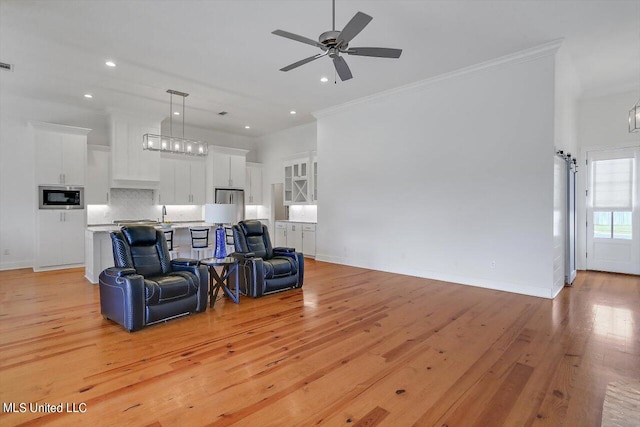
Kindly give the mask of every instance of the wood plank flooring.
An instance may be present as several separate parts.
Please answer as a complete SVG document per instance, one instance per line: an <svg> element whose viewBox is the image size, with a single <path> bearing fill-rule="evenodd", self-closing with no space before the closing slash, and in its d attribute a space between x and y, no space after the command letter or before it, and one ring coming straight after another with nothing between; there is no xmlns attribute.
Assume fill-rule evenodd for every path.
<svg viewBox="0 0 640 427"><path fill-rule="evenodd" d="M26 269L0 272L0 399L3 403L0 425L259 426L600 426L604 395L608 382L628 378L640 378L640 277L580 271L573 287L564 289L554 301L514 294L307 260L304 288L257 299L242 297L239 306L223 298L208 311L129 333L100 316L98 287L87 283L81 269L36 273ZM57 409L62 402L65 412L31 412L30 403Z"/></svg>

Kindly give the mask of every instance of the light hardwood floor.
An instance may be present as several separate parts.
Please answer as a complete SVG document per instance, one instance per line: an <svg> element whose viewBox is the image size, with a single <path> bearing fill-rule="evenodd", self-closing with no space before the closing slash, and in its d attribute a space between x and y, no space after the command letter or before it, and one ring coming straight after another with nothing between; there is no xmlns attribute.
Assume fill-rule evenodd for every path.
<svg viewBox="0 0 640 427"><path fill-rule="evenodd" d="M606 383L623 378L640 378L640 277L580 271L573 288L565 288L554 301L514 294L307 260L304 288L253 300L244 296L238 306L223 298L206 312L129 333L100 316L98 287L87 283L80 269L41 273L24 270L0 272L0 399L5 405L25 403L68 404L84 413L30 413L0 413L0 425L144 425L335 426L527 426L532 425L599 426Z"/></svg>

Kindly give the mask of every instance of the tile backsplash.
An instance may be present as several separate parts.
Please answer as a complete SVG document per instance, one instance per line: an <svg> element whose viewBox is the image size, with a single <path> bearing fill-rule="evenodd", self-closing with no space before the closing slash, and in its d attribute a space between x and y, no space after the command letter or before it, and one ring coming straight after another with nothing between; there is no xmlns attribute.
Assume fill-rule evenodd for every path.
<svg viewBox="0 0 640 427"><path fill-rule="evenodd" d="M289 220L293 221L310 222L317 222L317 205L291 205L289 208Z"/></svg>
<svg viewBox="0 0 640 427"><path fill-rule="evenodd" d="M161 210L162 206L155 203L153 190L131 189L111 189L110 194L110 205L87 205L87 224L109 224L116 220L137 220L141 219L160 220L162 216ZM168 205L165 217L165 221L201 221L203 218L203 205Z"/></svg>

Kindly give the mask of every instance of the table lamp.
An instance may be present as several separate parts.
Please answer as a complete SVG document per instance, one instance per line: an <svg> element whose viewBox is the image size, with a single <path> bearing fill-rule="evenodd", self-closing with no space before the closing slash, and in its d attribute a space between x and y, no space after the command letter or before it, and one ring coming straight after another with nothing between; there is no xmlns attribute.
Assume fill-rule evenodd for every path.
<svg viewBox="0 0 640 427"><path fill-rule="evenodd" d="M236 218L236 205L232 204L205 204L205 222L218 225L215 231L215 245L214 258L220 259L227 257L226 248L226 236L223 224L233 223Z"/></svg>

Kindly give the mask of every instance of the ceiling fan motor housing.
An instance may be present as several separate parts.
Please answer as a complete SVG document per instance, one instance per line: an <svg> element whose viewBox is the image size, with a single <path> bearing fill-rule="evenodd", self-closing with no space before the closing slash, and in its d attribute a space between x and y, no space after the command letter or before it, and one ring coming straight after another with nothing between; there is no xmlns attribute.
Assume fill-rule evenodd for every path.
<svg viewBox="0 0 640 427"><path fill-rule="evenodd" d="M342 31L335 31L331 30L323 33L319 36L319 42L324 45L328 47L335 47L337 43L337 39L341 32ZM344 44L340 47L345 48L346 48L348 44L347 42L347 44Z"/></svg>

